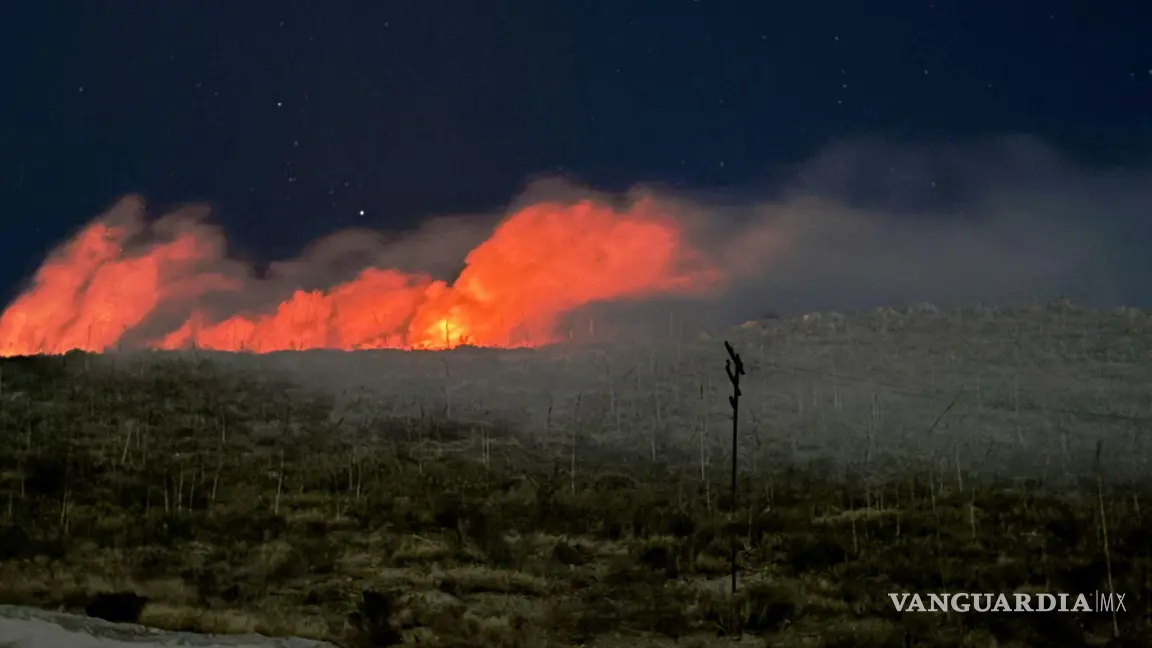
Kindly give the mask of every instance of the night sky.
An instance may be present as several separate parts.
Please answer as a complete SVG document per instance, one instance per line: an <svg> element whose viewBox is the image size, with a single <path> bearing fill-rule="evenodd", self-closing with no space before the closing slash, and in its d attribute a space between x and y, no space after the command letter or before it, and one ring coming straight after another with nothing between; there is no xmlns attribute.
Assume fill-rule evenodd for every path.
<svg viewBox="0 0 1152 648"><path fill-rule="evenodd" d="M311 239L345 226L408 229L430 215L499 211L533 179L557 173L603 191L620 191L641 182L733 200L765 196L839 160L851 159L851 181L822 182L821 187L869 184L875 166L896 175L893 158L917 171L919 151L971 147L984 151L1021 138L1059 158L1059 168L1095 178L1146 178L1152 162L1152 3L1004 0L766 2L706 0L459 0L304 2L139 1L69 2L43 0L5 6L1 20L5 95L0 122L0 285L6 302L51 248L126 193L141 193L155 208L192 201L209 203L238 253L259 263L293 256ZM1130 181L1125 229L1152 212L1138 181ZM886 192L886 202L936 186L936 175L916 175ZM955 154L978 172L990 153ZM1128 299L1142 299L1146 275L1121 292ZM1015 183L1033 156L1011 168ZM1127 257L1136 271L1143 244ZM855 188L838 197L868 199ZM1109 219L1107 210L1084 218Z"/></svg>

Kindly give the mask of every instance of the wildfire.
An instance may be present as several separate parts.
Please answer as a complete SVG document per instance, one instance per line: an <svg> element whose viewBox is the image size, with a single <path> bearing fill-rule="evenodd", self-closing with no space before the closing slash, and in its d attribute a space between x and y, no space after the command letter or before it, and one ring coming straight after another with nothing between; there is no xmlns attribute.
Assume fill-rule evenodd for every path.
<svg viewBox="0 0 1152 648"><path fill-rule="evenodd" d="M192 315L141 345L164 349L196 348L259 352L321 348L352 349L381 348L442 349L467 344L482 346L539 346L556 341L561 316L595 302L701 292L714 286L720 276L686 241L681 227L649 201L640 201L625 210L588 200L573 204L538 203L509 214L487 239L468 253L463 270L452 284L388 268L367 267L351 280L324 290L298 291L271 309L238 311L222 316L203 304L204 297L217 293L243 297L255 280L240 280L213 269L223 260L222 246L201 228L167 225L162 242L141 246L131 242L146 229L142 205L122 203L61 246L41 265L29 287L0 314L0 356L61 353L75 349L99 352L119 346L126 335L154 323L154 316L175 306Z"/></svg>

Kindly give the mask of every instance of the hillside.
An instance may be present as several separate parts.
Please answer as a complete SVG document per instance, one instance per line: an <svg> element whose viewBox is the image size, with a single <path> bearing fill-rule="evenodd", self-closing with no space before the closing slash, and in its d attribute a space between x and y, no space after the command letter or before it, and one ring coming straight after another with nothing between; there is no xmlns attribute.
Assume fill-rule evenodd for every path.
<svg viewBox="0 0 1152 648"><path fill-rule="evenodd" d="M741 633L778 646L990 645L1098 645L1114 635L1110 614L902 615L892 609L887 592L1046 590L1076 592L1110 589L1128 593L1117 645L1148 645L1150 524L1147 520L1147 424L1152 417L1152 324L1140 311L1085 312L1059 304L1031 309L937 312L932 308L757 321L712 336L669 328L659 337L596 347L565 345L534 350L457 349L449 352L145 353L0 359L0 603L91 611L98 594L131 591L147 598L124 619L167 630L299 636L364 647L403 640L455 646L625 645L718 645ZM722 340L731 341L748 366L741 403L741 480L735 512L727 491L730 429ZM728 591L729 533L739 540L740 589L734 597Z"/></svg>
<svg viewBox="0 0 1152 648"><path fill-rule="evenodd" d="M756 321L723 333L685 332L673 325L653 336L616 344L556 346L535 350L458 349L451 353L309 351L255 355L200 353L196 357L262 375L274 375L335 398L339 415L366 421L374 417L439 417L461 422L505 424L539 443L567 445L575 434L579 444L665 463L698 462L701 430L708 455L728 454L730 424L722 340L729 340L746 361L743 465L768 467L781 454L791 461L828 459L851 468L868 455L869 471L960 460L960 470L1037 477L1049 482L1091 471L1096 443L1103 442L1109 477L1126 478L1148 474L1149 447L1138 431L1152 422L1152 320L1136 309L1099 314L1058 303L1031 309L979 309L941 313L929 306L904 312L881 310L847 316L833 313ZM166 355L134 357L130 363Z"/></svg>

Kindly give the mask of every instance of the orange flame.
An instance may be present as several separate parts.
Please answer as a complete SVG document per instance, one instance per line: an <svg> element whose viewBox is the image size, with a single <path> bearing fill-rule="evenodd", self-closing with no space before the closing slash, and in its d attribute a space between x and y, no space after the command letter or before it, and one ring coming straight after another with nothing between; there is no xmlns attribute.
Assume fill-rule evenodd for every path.
<svg viewBox="0 0 1152 648"><path fill-rule="evenodd" d="M516 211L499 224L491 236L467 255L464 269L452 284L390 269L366 268L350 281L323 291L298 291L270 312L240 312L214 321L197 300L209 292L242 291L242 284L223 275L195 271L218 253L213 242L195 231L183 231L169 241L133 253L125 243L140 227L117 225L104 218L93 222L46 261L36 273L32 285L0 314L0 356L66 352L75 349L99 352L117 346L125 334L140 327L166 303L191 305L192 317L146 345L163 349L197 348L262 352L319 348L352 349L375 348L443 349L465 344L481 346L540 346L556 341L559 318L583 306L603 301L700 292L716 285L720 273L687 244L679 223L661 214L654 202L642 201L623 211L590 200L574 204L540 203Z"/></svg>

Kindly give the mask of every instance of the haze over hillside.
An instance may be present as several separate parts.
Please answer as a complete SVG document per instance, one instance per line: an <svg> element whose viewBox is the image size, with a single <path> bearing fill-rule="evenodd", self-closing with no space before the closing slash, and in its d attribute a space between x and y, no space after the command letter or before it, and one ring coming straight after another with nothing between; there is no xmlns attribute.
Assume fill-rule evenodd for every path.
<svg viewBox="0 0 1152 648"><path fill-rule="evenodd" d="M558 344L540 349L501 350L466 347L432 353L389 350L347 352L322 350L260 354L237 354L206 351L108 355L105 360L129 372L169 357L201 360L248 375L288 379L305 391L335 397L333 415L346 430L363 428L370 437L376 421L398 419L440 420L476 431L494 427L513 430L523 443L544 448L542 457L565 457L575 437L583 452L677 464L692 470L706 454L712 462L729 455L729 409L722 340L729 340L743 356L749 371L742 386L742 460L749 471L813 460L830 461L845 471L895 470L937 462L982 476L1044 476L1050 483L1091 471L1097 442L1103 442L1111 477L1125 479L1146 474L1149 448L1141 431L1152 419L1152 327L1146 314L1136 309L1080 310L1064 301L1013 309L979 308L943 312L927 305L903 311L880 309L845 315L833 313L749 322L743 326L707 332L681 328L675 319L663 334L599 343Z"/></svg>

